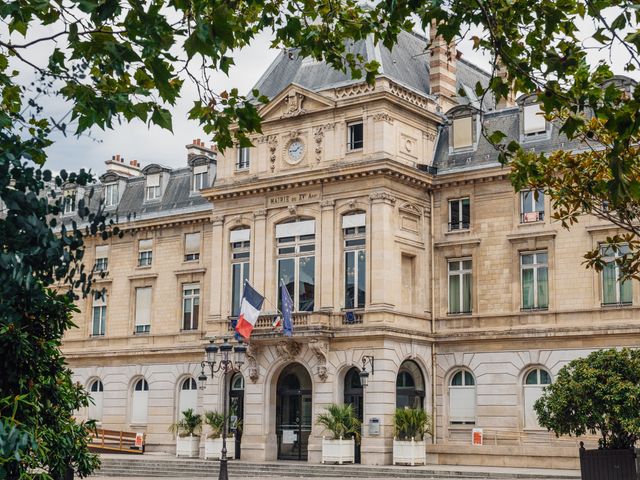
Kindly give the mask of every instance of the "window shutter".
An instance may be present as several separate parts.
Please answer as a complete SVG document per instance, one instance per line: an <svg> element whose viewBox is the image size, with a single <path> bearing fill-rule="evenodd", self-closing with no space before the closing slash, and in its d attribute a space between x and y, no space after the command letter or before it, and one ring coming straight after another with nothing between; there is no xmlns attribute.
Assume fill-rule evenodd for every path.
<svg viewBox="0 0 640 480"><path fill-rule="evenodd" d="M194 166L193 171L194 174L198 174L207 173L208 171L208 165L202 165L198 166Z"/></svg>
<svg viewBox="0 0 640 480"><path fill-rule="evenodd" d="M276 225L276 238L280 238L298 236L315 234L315 220L307 220L305 221L301 221L295 222Z"/></svg>
<svg viewBox="0 0 640 480"><path fill-rule="evenodd" d="M179 417L182 418L182 412L188 409L193 409L195 413L197 409L197 390L188 390L180 389L179 408Z"/></svg>
<svg viewBox="0 0 640 480"><path fill-rule="evenodd" d="M152 246L153 242L150 238L145 240L140 240L139 243L139 251L148 251L152 250Z"/></svg>
<svg viewBox="0 0 640 480"><path fill-rule="evenodd" d="M201 238L200 231L196 233L192 233L186 234L185 239L185 254L195 254L200 252L200 236Z"/></svg>
<svg viewBox="0 0 640 480"><path fill-rule="evenodd" d="M159 187L160 185L160 174L152 174L147 176L147 184L146 182L147 187Z"/></svg>
<svg viewBox="0 0 640 480"><path fill-rule="evenodd" d="M136 424L147 424L148 404L148 391L136 391L134 390L132 398L132 406L131 423Z"/></svg>
<svg viewBox="0 0 640 480"><path fill-rule="evenodd" d="M475 422L475 387L450 387L450 421L465 422Z"/></svg>
<svg viewBox="0 0 640 480"><path fill-rule="evenodd" d="M103 391L89 392L93 400L93 403L90 402L89 406L88 417L89 420L94 420L98 422L102 421L103 399Z"/></svg>
<svg viewBox="0 0 640 480"><path fill-rule="evenodd" d="M365 226L365 220L366 218L364 213L355 214L345 215L341 218L343 219L342 224L342 229L348 228Z"/></svg>
<svg viewBox="0 0 640 480"><path fill-rule="evenodd" d="M108 254L109 246L107 245L102 245L100 246L96 246L95 255L96 259L108 258Z"/></svg>
<svg viewBox="0 0 640 480"><path fill-rule="evenodd" d="M524 133L529 134L543 132L546 130L546 121L543 115L539 104L535 104L531 105L524 106Z"/></svg>
<svg viewBox="0 0 640 480"><path fill-rule="evenodd" d="M250 240L250 231L249 227L244 229L232 230L230 233L230 243L244 242Z"/></svg>
<svg viewBox="0 0 640 480"><path fill-rule="evenodd" d="M136 326L143 325L150 325L151 316L152 294L152 287L136 288L136 303L135 324Z"/></svg>
<svg viewBox="0 0 640 480"><path fill-rule="evenodd" d="M534 407L535 402L541 397L544 387L536 386L525 386L524 389L525 428L530 429L539 429L540 427L538 422L537 415L535 412Z"/></svg>
<svg viewBox="0 0 640 480"><path fill-rule="evenodd" d="M472 118L470 115L469 117L454 119L453 122L453 149L468 147L472 146L473 142L472 133Z"/></svg>

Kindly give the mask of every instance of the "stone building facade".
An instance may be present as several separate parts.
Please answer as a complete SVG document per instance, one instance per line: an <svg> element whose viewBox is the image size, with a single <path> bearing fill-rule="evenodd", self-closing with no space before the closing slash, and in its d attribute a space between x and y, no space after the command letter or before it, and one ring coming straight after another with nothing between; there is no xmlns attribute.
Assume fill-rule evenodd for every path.
<svg viewBox="0 0 640 480"><path fill-rule="evenodd" d="M256 85L272 101L262 109L263 131L248 149L230 149L221 154L196 140L188 146L188 167L171 171L159 165L127 165L114 157L93 201L106 198L126 235L90 246L87 261L103 265L106 300L86 299L75 322L80 326L65 337L64 351L77 376L98 401L83 415L99 419L105 428L146 432L149 449L172 451L176 442L167 429L183 409L222 410L223 388L229 389L232 410L242 421L242 434L236 437L239 456L247 460L303 459L320 462L322 431L313 420L329 403L353 403L364 424L359 461L368 464L391 464L394 410L398 406L423 407L434 416L435 433L426 451L431 462L568 468L577 465L576 439L556 439L538 426L531 405L566 362L606 346L637 346L639 339L637 324L638 285L618 283L613 266L601 274L584 268L581 255L616 231L612 225L587 216L569 232L551 219L549 200L532 192L514 192L505 169L480 133L481 122L510 134L537 151L573 147L537 111L533 98L499 106L473 97L475 81L488 82L488 75L440 44L425 56L426 39L405 32L392 53L366 39L351 48L382 65L374 86L355 81L320 62L298 59L293 51L277 59ZM202 390L196 388L204 346L209 338L231 337L244 279L268 299L250 340L246 363L225 384L216 376ZM271 325L278 312L279 282L287 285L295 304L293 337L285 337ZM368 386L362 389L357 377L364 356L373 356ZM482 428L485 446L471 445L472 429Z"/></svg>

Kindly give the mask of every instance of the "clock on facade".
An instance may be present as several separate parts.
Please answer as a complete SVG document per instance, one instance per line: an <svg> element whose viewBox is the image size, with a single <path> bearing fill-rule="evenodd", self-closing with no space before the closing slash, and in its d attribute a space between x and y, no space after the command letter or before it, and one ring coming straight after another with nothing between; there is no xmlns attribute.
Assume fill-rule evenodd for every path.
<svg viewBox="0 0 640 480"><path fill-rule="evenodd" d="M291 163L295 163L299 162L302 158L304 153L304 144L298 139L291 141L288 145L287 149L288 159Z"/></svg>

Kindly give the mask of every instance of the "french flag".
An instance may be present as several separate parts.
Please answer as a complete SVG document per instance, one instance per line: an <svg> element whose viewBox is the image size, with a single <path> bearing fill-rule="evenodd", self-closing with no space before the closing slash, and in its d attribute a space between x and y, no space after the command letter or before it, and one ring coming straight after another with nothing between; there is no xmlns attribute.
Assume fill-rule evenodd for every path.
<svg viewBox="0 0 640 480"><path fill-rule="evenodd" d="M245 282L240 314L235 328L236 332L246 339L249 338L257 320L265 298L252 288L248 282Z"/></svg>

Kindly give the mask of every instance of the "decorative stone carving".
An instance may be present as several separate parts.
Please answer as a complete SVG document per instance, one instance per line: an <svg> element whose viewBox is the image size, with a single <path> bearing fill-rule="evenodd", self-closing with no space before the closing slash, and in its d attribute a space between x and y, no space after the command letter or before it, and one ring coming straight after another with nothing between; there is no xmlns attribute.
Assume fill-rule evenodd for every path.
<svg viewBox="0 0 640 480"><path fill-rule="evenodd" d="M280 340L276 345L276 349L278 356L286 360L293 360L300 353L301 349L301 344L293 340Z"/></svg>
<svg viewBox="0 0 640 480"><path fill-rule="evenodd" d="M305 99L305 96L298 92L293 92L287 96L284 100L285 106L285 110L280 118L287 118L301 115L307 113L303 107L303 103Z"/></svg>
<svg viewBox="0 0 640 480"><path fill-rule="evenodd" d="M393 126L394 120L388 113L384 112L380 112L372 115L373 120L376 121L384 121Z"/></svg>
<svg viewBox="0 0 640 480"><path fill-rule="evenodd" d="M275 170L276 154L277 149L278 145L278 139L277 135L272 135L268 136L268 142L270 153L270 168L272 172Z"/></svg>
<svg viewBox="0 0 640 480"><path fill-rule="evenodd" d="M386 192L378 191L380 192L374 192L369 195L370 200L373 202L386 202L391 204L395 204L396 200L396 197Z"/></svg>
<svg viewBox="0 0 640 480"><path fill-rule="evenodd" d="M315 149L316 161L318 164L321 160L322 150L322 144L324 137L324 131L323 127L317 127L314 132L314 139L316 144Z"/></svg>
<svg viewBox="0 0 640 480"><path fill-rule="evenodd" d="M324 382L328 376L326 364L328 359L329 345L328 341L324 339L314 339L309 342L309 347L311 351L315 354L318 360L318 364L317 373L319 379Z"/></svg>
<svg viewBox="0 0 640 480"><path fill-rule="evenodd" d="M334 207L336 201L328 199L330 200L324 200L320 202L320 207L323 209L329 209Z"/></svg>
<svg viewBox="0 0 640 480"><path fill-rule="evenodd" d="M423 138L430 142L434 142L436 139L436 134L433 132L423 132Z"/></svg>
<svg viewBox="0 0 640 480"><path fill-rule="evenodd" d="M293 216L295 216L297 213L297 206L293 205L289 205L288 208L289 214Z"/></svg>
<svg viewBox="0 0 640 480"><path fill-rule="evenodd" d="M336 89L335 94L338 99L341 99L356 96L365 93L370 92L375 90L375 85L370 85L367 83L360 83L355 85L340 89Z"/></svg>
<svg viewBox="0 0 640 480"><path fill-rule="evenodd" d="M267 215L267 211L265 210L256 210L253 215L255 219L262 219L266 217Z"/></svg>
<svg viewBox="0 0 640 480"><path fill-rule="evenodd" d="M214 216L212 219L212 224L215 226L219 226L224 224L224 216Z"/></svg>
<svg viewBox="0 0 640 480"><path fill-rule="evenodd" d="M257 356L259 355L259 348L256 344L250 343L247 348L246 355L248 362L248 376L252 383L256 383L259 378L259 368L257 360Z"/></svg>
<svg viewBox="0 0 640 480"><path fill-rule="evenodd" d="M349 209L354 210L356 207L356 201L355 199L351 199L348 201L348 205Z"/></svg>

